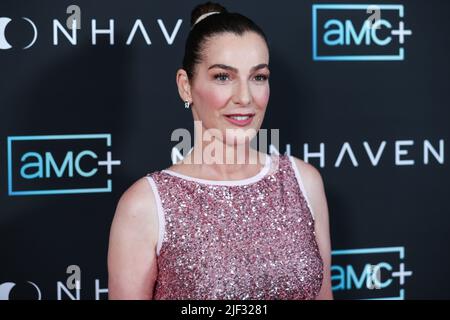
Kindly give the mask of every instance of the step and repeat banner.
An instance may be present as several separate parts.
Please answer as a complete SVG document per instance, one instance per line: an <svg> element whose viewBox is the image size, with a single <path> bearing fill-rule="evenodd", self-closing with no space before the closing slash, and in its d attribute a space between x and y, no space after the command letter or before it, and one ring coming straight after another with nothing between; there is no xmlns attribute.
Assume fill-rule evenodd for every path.
<svg viewBox="0 0 450 320"><path fill-rule="evenodd" d="M262 128L280 130L279 148L270 151L297 156L314 165L322 173L328 201L333 254L332 282L335 299L415 299L450 298L450 261L449 252L450 208L449 127L450 115L449 2L444 0L378 1L372 3L353 1L221 1L228 9L248 16L261 26L270 40L271 97ZM110 226L119 197L133 182L150 172L168 167L177 154L171 133L182 127L193 133L193 117L179 97L175 81L176 71L181 65L186 37L190 29L190 12L199 1L133 0L129 1L1 0L0 8L0 299L84 300L107 299L107 252Z"/></svg>

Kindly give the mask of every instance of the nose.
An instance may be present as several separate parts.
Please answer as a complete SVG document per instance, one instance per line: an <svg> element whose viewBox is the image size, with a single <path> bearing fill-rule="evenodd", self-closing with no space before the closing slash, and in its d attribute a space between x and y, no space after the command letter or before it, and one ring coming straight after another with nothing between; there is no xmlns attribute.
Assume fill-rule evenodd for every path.
<svg viewBox="0 0 450 320"><path fill-rule="evenodd" d="M240 81L236 86L234 94L234 103L239 105L246 106L250 104L252 100L252 97L249 85L246 81Z"/></svg>

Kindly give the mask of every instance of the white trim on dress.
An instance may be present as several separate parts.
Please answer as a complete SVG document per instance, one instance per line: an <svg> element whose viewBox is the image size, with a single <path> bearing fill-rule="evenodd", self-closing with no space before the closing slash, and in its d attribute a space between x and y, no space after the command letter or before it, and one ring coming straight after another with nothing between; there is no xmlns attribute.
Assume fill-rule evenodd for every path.
<svg viewBox="0 0 450 320"><path fill-rule="evenodd" d="M192 177L166 169L161 171L170 175L181 178L186 180L204 184L214 185L233 186L240 186L249 184L254 183L262 179L269 172L271 163L271 156L265 154L266 160L264 166L260 172L254 176L249 178L237 180L228 180L224 181L216 180L210 180Z"/></svg>
<svg viewBox="0 0 450 320"><path fill-rule="evenodd" d="M302 181L302 179L298 168L294 160L293 156L288 156L292 166L295 173L296 179L301 190L304 196L308 207L311 213L313 219L315 219L315 216L311 206L307 195L306 190Z"/></svg>
<svg viewBox="0 0 450 320"><path fill-rule="evenodd" d="M164 239L165 231L165 216L164 211L158 190L153 178L149 176L146 176L147 180L149 183L155 197L156 204L157 208L159 230L158 237L156 253L158 257L162 246L162 244Z"/></svg>

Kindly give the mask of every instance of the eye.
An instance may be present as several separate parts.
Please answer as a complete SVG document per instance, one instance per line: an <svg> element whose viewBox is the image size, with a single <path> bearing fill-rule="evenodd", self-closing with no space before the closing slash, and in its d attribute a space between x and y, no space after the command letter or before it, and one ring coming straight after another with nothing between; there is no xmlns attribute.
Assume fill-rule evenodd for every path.
<svg viewBox="0 0 450 320"><path fill-rule="evenodd" d="M259 74L255 76L254 79L259 82L263 82L268 80L269 76L264 74Z"/></svg>
<svg viewBox="0 0 450 320"><path fill-rule="evenodd" d="M215 75L214 74L214 79L219 81L224 82L228 80L229 80L229 75L226 73L220 73Z"/></svg>

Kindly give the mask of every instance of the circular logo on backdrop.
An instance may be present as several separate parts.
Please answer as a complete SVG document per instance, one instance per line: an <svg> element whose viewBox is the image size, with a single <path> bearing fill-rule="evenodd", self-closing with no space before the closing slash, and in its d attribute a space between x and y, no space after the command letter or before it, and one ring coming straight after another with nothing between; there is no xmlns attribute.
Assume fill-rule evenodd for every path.
<svg viewBox="0 0 450 320"><path fill-rule="evenodd" d="M26 284L20 283L22 284L17 285L17 283L11 282L5 282L0 284L0 300L17 300L15 299L24 300L41 300L42 296L39 287L34 283L30 281L25 281Z"/></svg>
<svg viewBox="0 0 450 320"><path fill-rule="evenodd" d="M5 32L8 25L12 20L11 18L5 17L0 17L0 49L3 50L7 50L12 48L12 46L8 41L6 38ZM36 26L33 21L32 22L29 18L23 17L22 16L23 21L24 21L32 27L33 31L33 37L31 40L23 49L27 49L34 45L36 41L38 34L38 32Z"/></svg>

